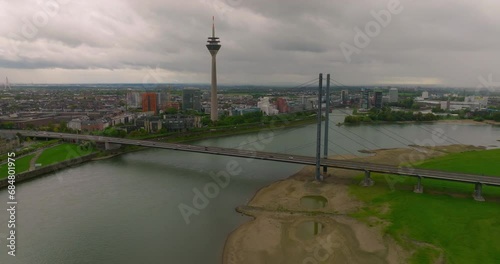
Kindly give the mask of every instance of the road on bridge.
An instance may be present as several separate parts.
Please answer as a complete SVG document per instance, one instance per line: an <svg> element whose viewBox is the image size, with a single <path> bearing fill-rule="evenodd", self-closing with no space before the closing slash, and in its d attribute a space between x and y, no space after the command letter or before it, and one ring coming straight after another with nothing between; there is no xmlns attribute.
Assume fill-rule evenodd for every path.
<svg viewBox="0 0 500 264"><path fill-rule="evenodd" d="M147 140L140 140L98 136L72 134L64 133L16 130L0 130L0 133L21 134L22 136L63 139L72 140L86 140L104 143L131 145L154 148L169 149L169 150L182 151L246 158L283 162L307 165L316 165L316 158L311 156L296 155L279 153L256 151L241 149L216 147L212 146L203 146L175 143L166 143ZM322 158L320 162L321 166L361 171L383 173L397 175L417 177L420 179L427 178L470 183L476 184L476 191L482 185L500 186L500 177L485 176L481 175L449 172L434 170L421 169L406 167L401 167L355 161L326 159Z"/></svg>

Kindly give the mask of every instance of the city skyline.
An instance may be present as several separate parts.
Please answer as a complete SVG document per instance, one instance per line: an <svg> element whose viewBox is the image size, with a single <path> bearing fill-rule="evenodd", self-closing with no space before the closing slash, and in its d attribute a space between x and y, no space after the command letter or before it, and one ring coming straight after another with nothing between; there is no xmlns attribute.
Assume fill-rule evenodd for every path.
<svg viewBox="0 0 500 264"><path fill-rule="evenodd" d="M224 52L219 58L220 64L218 77L220 85L243 84L283 85L300 83L315 78L319 72L331 72L335 79L347 85L429 85L467 87L476 87L482 84L481 79L495 81L500 79L500 72L496 58L500 58L500 30L496 26L500 20L495 13L500 7L495 1L482 1L457 3L453 1L372 1L361 4L344 1L329 3L318 1L290 1L286 3L257 1L202 0L191 3L180 3L173 1L110 1L103 3L95 1L80 2L63 0L50 0L41 2L25 0L0 4L0 15L7 26L0 28L0 76L7 77L13 83L210 83L209 56L203 46L212 14L216 17L219 36L225 40Z"/></svg>

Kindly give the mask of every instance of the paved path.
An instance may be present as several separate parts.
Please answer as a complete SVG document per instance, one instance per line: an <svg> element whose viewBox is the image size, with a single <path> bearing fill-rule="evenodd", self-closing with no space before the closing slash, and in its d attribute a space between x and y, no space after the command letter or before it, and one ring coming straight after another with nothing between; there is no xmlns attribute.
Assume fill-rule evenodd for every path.
<svg viewBox="0 0 500 264"><path fill-rule="evenodd" d="M39 157L44 151L46 149L41 149L43 150L39 150L35 152L35 156L30 160L30 166L29 171L35 170L36 169L35 166L36 162Z"/></svg>

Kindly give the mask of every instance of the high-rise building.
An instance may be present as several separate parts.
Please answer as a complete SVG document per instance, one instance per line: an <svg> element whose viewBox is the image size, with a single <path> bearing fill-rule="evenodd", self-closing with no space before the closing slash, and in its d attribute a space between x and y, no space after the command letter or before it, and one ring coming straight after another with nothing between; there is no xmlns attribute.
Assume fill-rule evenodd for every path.
<svg viewBox="0 0 500 264"><path fill-rule="evenodd" d="M201 111L201 99L200 101L201 96L201 92L199 89L195 88L186 88L183 90L182 103L182 109L185 110L192 110Z"/></svg>
<svg viewBox="0 0 500 264"><path fill-rule="evenodd" d="M132 108L140 108L141 106L141 94L138 92L127 92L126 99L127 107Z"/></svg>
<svg viewBox="0 0 500 264"><path fill-rule="evenodd" d="M381 91L376 91L374 94L374 107L376 108L380 108L378 109L382 108L382 103L383 95Z"/></svg>
<svg viewBox="0 0 500 264"><path fill-rule="evenodd" d="M341 93L341 103L344 105L346 105L348 100L348 90L342 90Z"/></svg>
<svg viewBox="0 0 500 264"><path fill-rule="evenodd" d="M218 112L217 89L217 83L216 60L216 56L221 46L220 44L219 38L215 36L215 29L214 16L213 18L212 33L212 37L208 37L208 44L206 45L210 53L212 58L211 77L211 121L218 121Z"/></svg>
<svg viewBox="0 0 500 264"><path fill-rule="evenodd" d="M148 112L152 111L155 113L157 113L158 108L157 107L158 98L157 93L143 93L142 96L142 111L144 112Z"/></svg>
<svg viewBox="0 0 500 264"><path fill-rule="evenodd" d="M161 91L160 93L156 93L156 104L157 110L165 109L163 104L162 103L162 96Z"/></svg>
<svg viewBox="0 0 500 264"><path fill-rule="evenodd" d="M362 90L361 107L363 109L369 109L370 107L370 93L368 89L363 88Z"/></svg>
<svg viewBox="0 0 500 264"><path fill-rule="evenodd" d="M398 89L396 88L390 88L389 93L389 103L397 103L399 100Z"/></svg>

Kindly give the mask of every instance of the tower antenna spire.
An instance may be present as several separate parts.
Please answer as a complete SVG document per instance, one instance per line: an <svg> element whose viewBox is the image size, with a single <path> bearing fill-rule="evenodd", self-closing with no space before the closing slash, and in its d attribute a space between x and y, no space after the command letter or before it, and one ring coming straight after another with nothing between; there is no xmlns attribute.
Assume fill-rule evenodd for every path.
<svg viewBox="0 0 500 264"><path fill-rule="evenodd" d="M213 19L212 32L212 37L215 37L215 23L214 16L211 18Z"/></svg>

